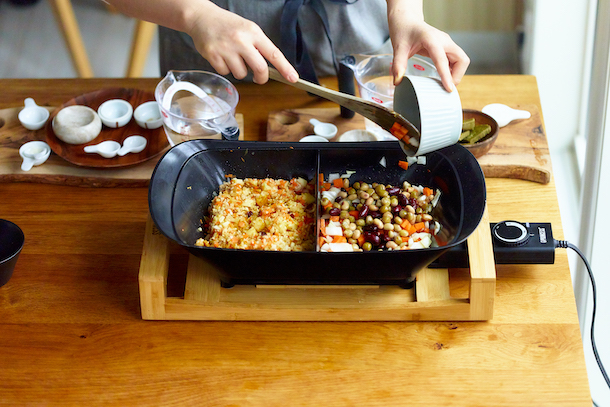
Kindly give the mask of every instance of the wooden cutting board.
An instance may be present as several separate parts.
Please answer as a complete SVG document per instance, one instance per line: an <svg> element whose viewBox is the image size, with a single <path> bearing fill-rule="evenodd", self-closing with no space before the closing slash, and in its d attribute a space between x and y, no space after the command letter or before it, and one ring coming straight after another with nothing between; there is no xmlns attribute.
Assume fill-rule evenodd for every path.
<svg viewBox="0 0 610 407"><path fill-rule="evenodd" d="M22 107L0 109L0 182L29 182L91 187L143 187L148 185L152 173L161 154L146 161L135 165L113 168L97 168L74 165L52 152L50 157L44 164L34 167L28 172L21 171L22 160L19 154L19 148L26 142L34 140L46 141L47 132L44 126L41 130L33 131L25 129L18 120L18 114ZM236 118L241 130L241 137L243 137L243 114L237 114ZM53 107L46 108L52 113L56 108ZM160 134L164 134L161 130Z"/></svg>
<svg viewBox="0 0 610 407"><path fill-rule="evenodd" d="M527 180L545 184L550 182L552 169L548 145L542 122L542 118L537 106L533 105L517 107L529 111L532 115L530 119L517 120L500 129L496 142L489 152L478 159L486 178L511 178ZM351 120L340 117L340 108L299 109L274 111L269 114L266 135L268 141L298 141L304 136L313 134L313 126L308 122L312 118L325 122L334 123L338 128L338 134L332 141L336 141L339 136L346 131L354 129L365 129L364 118L357 114Z"/></svg>

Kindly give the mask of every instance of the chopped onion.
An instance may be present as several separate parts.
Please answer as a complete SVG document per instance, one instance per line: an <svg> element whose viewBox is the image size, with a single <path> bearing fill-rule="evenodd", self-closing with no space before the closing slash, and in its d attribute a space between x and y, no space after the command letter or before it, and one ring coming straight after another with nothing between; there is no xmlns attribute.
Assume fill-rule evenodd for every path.
<svg viewBox="0 0 610 407"><path fill-rule="evenodd" d="M383 166L385 168L387 163L386 162L386 158L384 155L379 162L379 164Z"/></svg>
<svg viewBox="0 0 610 407"><path fill-rule="evenodd" d="M407 159L407 163L410 165L417 163L417 157L408 156Z"/></svg>
<svg viewBox="0 0 610 407"><path fill-rule="evenodd" d="M329 246L329 251L336 252L353 252L353 246L349 243L330 243Z"/></svg>
<svg viewBox="0 0 610 407"><path fill-rule="evenodd" d="M426 165L426 156L418 156L417 159L417 163L422 165Z"/></svg>
<svg viewBox="0 0 610 407"><path fill-rule="evenodd" d="M436 193L432 199L431 202L432 207L434 207L437 205L441 195L441 191L438 189L437 188Z"/></svg>
<svg viewBox="0 0 610 407"><path fill-rule="evenodd" d="M338 173L330 173L328 177L328 182L332 184L332 182L336 179L340 178L340 174Z"/></svg>

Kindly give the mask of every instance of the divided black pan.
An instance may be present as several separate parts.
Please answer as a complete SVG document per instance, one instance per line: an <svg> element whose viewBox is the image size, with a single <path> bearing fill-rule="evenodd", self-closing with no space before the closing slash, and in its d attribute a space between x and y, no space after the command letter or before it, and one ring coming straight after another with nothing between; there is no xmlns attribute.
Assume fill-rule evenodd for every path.
<svg viewBox="0 0 610 407"><path fill-rule="evenodd" d="M483 214L486 198L485 178L475 157L463 147L457 144L426 155L426 165L415 164L404 170L398 166L398 161L407 159L397 142L345 143L305 143L225 141L217 140L193 140L176 145L160 159L151 178L149 189L149 209L155 225L165 236L183 246L193 254L214 263L220 270L220 279L225 285L244 284L382 284L407 286L413 281L417 272L428 265L449 249L463 242L477 227ZM239 178L260 178L289 179L299 176L309 180L317 178L317 174L343 173L347 170L356 171L349 181L379 182L402 186L403 181L442 190L441 198L433 213L443 226L442 236L447 245L425 249L399 251L340 253L260 251L200 247L193 245L202 234L199 230L203 216L214 195L229 174Z"/></svg>

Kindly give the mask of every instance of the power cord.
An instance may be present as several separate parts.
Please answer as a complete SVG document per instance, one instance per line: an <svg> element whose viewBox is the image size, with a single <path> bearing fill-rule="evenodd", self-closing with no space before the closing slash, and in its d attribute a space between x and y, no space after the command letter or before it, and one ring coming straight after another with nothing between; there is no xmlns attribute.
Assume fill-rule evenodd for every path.
<svg viewBox="0 0 610 407"><path fill-rule="evenodd" d="M596 314L596 304L597 300L596 285L593 273L590 265L584 254L582 252L578 247L569 242L561 240L554 240L556 248L569 248L575 251L581 258L585 265L592 285L593 301L593 306L591 324L591 330L590 335L593 353L601 373L608 387L610 388L610 380L598 353L594 335L594 330ZM595 402L592 403L597 406Z"/></svg>

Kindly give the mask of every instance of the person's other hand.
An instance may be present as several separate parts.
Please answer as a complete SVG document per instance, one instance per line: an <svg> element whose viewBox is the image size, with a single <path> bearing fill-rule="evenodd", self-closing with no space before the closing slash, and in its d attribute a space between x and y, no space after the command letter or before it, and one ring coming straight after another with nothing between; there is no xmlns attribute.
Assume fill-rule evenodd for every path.
<svg viewBox="0 0 610 407"><path fill-rule="evenodd" d="M459 84L470 62L469 56L452 40L448 34L429 25L422 20L412 20L406 19L402 16L389 14L390 35L392 39L394 54L392 70L395 85L401 82L407 67L407 60L415 54L430 57L437 69L443 85L446 90L450 92L454 89L454 85Z"/></svg>
<svg viewBox="0 0 610 407"><path fill-rule="evenodd" d="M200 13L193 21L192 27L187 32L193 40L198 51L212 66L221 75L232 73L236 79L242 79L248 74L248 67L253 73L253 82L260 84L267 83L269 76L267 60L271 64L290 82L297 82L298 74L296 70L288 61L283 54L264 33L258 25L251 21L214 5L210 2L210 6Z"/></svg>

